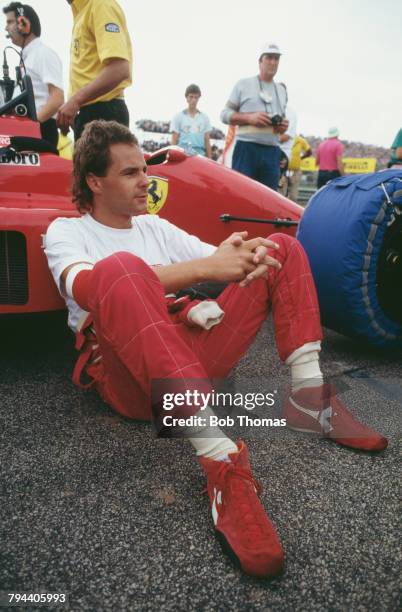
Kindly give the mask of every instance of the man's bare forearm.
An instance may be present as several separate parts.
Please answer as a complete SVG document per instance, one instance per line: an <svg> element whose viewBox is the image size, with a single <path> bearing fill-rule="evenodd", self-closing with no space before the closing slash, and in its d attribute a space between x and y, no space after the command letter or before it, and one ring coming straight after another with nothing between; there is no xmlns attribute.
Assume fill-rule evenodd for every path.
<svg viewBox="0 0 402 612"><path fill-rule="evenodd" d="M55 87L49 89L49 97L47 102L41 109L37 114L37 118L40 123L42 123L53 117L64 102L64 95L63 90Z"/></svg>
<svg viewBox="0 0 402 612"><path fill-rule="evenodd" d="M81 106L111 91L123 81L128 78L130 73L129 68L129 64L127 60L119 59L115 59L107 63L102 69L96 79L84 87L73 96L78 105Z"/></svg>
<svg viewBox="0 0 402 612"><path fill-rule="evenodd" d="M250 125L252 120L252 113L235 112L231 115L230 120L230 124L235 125Z"/></svg>
<svg viewBox="0 0 402 612"><path fill-rule="evenodd" d="M153 267L153 270L158 277L162 285L167 293L174 292L186 287L209 280L213 280L213 274L212 267L209 261L210 257L186 262L181 262L164 266L159 266Z"/></svg>
<svg viewBox="0 0 402 612"><path fill-rule="evenodd" d="M337 164L338 170L341 176L343 176L345 173L344 166L343 162L342 157L337 157Z"/></svg>
<svg viewBox="0 0 402 612"><path fill-rule="evenodd" d="M266 266L273 265L280 268L279 261L267 255L267 248L278 248L278 246L269 239L257 238L245 241L241 238L241 234L234 233L226 241L222 242L213 254L205 258L163 266L158 266L153 269L158 277L167 293L176 291L180 289L200 282L211 281L243 282L254 273L256 277L265 272Z"/></svg>
<svg viewBox="0 0 402 612"><path fill-rule="evenodd" d="M205 145L206 157L211 158L212 158L212 149L209 134L206 134L204 138Z"/></svg>

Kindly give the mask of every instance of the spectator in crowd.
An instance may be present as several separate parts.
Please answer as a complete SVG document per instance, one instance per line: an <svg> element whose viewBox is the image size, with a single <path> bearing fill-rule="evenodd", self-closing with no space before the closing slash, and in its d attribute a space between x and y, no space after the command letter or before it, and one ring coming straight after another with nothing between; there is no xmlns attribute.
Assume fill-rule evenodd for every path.
<svg viewBox="0 0 402 612"><path fill-rule="evenodd" d="M237 137L232 162L232 168L266 185L274 190L278 189L280 170L279 166L281 151L279 144L279 135L285 133L288 128L289 123L286 117L287 92L284 84L275 82L274 77L277 72L282 51L275 43L267 43L262 48L259 55L259 75L242 79L237 82L221 115L221 120L227 124L237 125Z"/></svg>
<svg viewBox="0 0 402 612"><path fill-rule="evenodd" d="M70 60L70 95L66 103L60 108L57 118L58 123L63 132L67 133L69 127L73 125L75 140L79 138L86 123L96 119L114 120L127 126L129 125L129 113L124 100L124 91L131 83L132 61L131 43L123 11L116 0L67 0L71 6L74 19Z"/></svg>
<svg viewBox="0 0 402 612"><path fill-rule="evenodd" d="M58 110L64 101L62 69L62 63L55 51L43 43L41 39L41 25L39 17L33 8L20 2L12 2L2 9L6 17L6 31L13 44L22 48L21 55L27 73L32 80L37 116L40 126L42 138L48 141L56 147L58 142L58 131L55 118Z"/></svg>
<svg viewBox="0 0 402 612"><path fill-rule="evenodd" d="M391 167L400 167L402 164L402 127L398 132L391 146L391 155L389 165Z"/></svg>
<svg viewBox="0 0 402 612"><path fill-rule="evenodd" d="M296 135L297 119L296 113L289 105L287 108L287 117L289 121L289 126L285 133L280 135L279 138L281 150L280 173L279 191L283 195L287 196L288 192L288 170L292 147Z"/></svg>
<svg viewBox="0 0 402 612"><path fill-rule="evenodd" d="M344 171L342 159L344 150L344 147L338 138L339 134L338 128L333 127L328 130L328 138L323 141L319 146L316 152L316 163L319 168L317 184L317 187L320 188L328 182L333 179L343 175Z"/></svg>
<svg viewBox="0 0 402 612"><path fill-rule="evenodd" d="M201 154L211 159L212 154L210 139L211 126L210 121L207 115L198 110L197 106L201 95L201 91L198 85L192 84L185 89L185 97L188 105L186 109L175 115L171 122L170 129L172 133L172 145L178 145L191 154Z"/></svg>
<svg viewBox="0 0 402 612"><path fill-rule="evenodd" d="M186 400L172 404L174 418L182 420L182 434L189 439L207 476L207 487L216 531L246 573L262 577L278 574L283 569L284 555L277 535L257 495L259 487L252 474L246 445L242 441L234 442L210 418L215 416L208 405L201 413L205 424L185 419L200 414L200 404L190 398L196 393L213 391L208 379L225 377L249 347L272 306L279 355L291 369L292 387L285 401L284 416L289 427L322 434L335 443L367 451L381 451L388 445L385 438L353 418L331 386L324 385L319 362L320 342L322 335L316 291L306 255L298 241L285 234L273 234L270 239L257 238L247 241L247 232L236 232L217 247L203 242L156 215L146 215L148 181L146 164L136 139L125 127L114 122L94 121L86 127L75 149L72 193L81 215L75 218L58 218L49 225L45 239L45 251L51 271L69 309L69 323L77 333L77 346L82 347L74 378L85 368L105 400L126 417L154 420L158 430L164 420L164 399L184 390ZM203 280L231 281L216 302L168 302L165 295ZM155 379L164 379L164 387L157 387Z"/></svg>
<svg viewBox="0 0 402 612"><path fill-rule="evenodd" d="M288 187L287 197L297 203L301 176L301 160L311 155L312 155L312 150L307 140L300 135L297 134L293 142L289 164L287 177Z"/></svg>

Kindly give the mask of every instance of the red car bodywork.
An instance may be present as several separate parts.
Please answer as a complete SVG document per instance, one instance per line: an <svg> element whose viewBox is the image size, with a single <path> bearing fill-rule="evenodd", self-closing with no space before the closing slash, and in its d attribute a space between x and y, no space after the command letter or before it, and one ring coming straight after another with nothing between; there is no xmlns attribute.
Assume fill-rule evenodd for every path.
<svg viewBox="0 0 402 612"><path fill-rule="evenodd" d="M69 217L78 215L70 196L71 162L50 153L19 154L12 164L1 157L0 170L0 314L47 311L65 308L50 274L42 247L42 237L51 221L60 216ZM234 231L247 229L250 236L268 235L276 231L284 231L294 235L296 228L235 221L223 223L219 216L225 212L236 216L266 219L289 219L297 222L301 217L302 208L264 186L214 162L198 156L188 156L178 148L167 148L147 157L150 178L149 199L150 212L155 212L205 241L217 244ZM4 147L8 136L28 136L40 138L39 124L30 120L13 117L0 117L0 139Z"/></svg>
<svg viewBox="0 0 402 612"><path fill-rule="evenodd" d="M71 168L71 163L51 153L37 153L35 158L28 163L14 164L0 162L0 313L20 313L56 310L65 307L50 274L42 247L42 237L51 221L60 216L74 216L78 214L72 203L69 191ZM39 124L29 120L13 117L0 118L0 138L6 136L28 136L40 138ZM38 164L31 164L33 160L38 160Z"/></svg>
<svg viewBox="0 0 402 612"><path fill-rule="evenodd" d="M235 216L264 219L286 219L298 222L304 209L265 186L211 160L200 156L189 156L180 149L167 148L147 157L148 173L150 180L148 206L152 210L152 202L153 180L159 178L168 182L168 190L166 202L159 210L160 202L156 202L156 212L176 225L210 243L218 244L234 231L247 230L250 237L270 234L279 231L295 235L296 227L279 226L280 230L272 225L241 221L222 222L220 216L225 213Z"/></svg>

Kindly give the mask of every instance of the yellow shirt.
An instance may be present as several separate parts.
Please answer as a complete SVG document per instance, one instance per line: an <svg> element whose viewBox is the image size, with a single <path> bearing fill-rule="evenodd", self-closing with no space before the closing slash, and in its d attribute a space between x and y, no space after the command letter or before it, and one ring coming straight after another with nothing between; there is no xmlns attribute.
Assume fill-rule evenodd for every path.
<svg viewBox="0 0 402 612"><path fill-rule="evenodd" d="M73 0L72 7L74 19L70 55L70 91L69 96L73 95L97 77L103 67L103 63L108 59L115 58L128 60L130 65L130 75L132 68L132 58L131 43L126 24L125 15L116 0ZM85 104L101 101L107 101L117 97L123 97L124 89L131 84L131 77L122 82L112 90Z"/></svg>
<svg viewBox="0 0 402 612"><path fill-rule="evenodd" d="M301 165L301 153L308 151L310 147L307 141L301 136L297 135L294 140L293 147L292 145L291 155L289 163L289 170L299 170Z"/></svg>
<svg viewBox="0 0 402 612"><path fill-rule="evenodd" d="M59 135L57 147L59 152L59 156L65 159L72 160L73 158L73 143L70 137L66 136L59 132Z"/></svg>

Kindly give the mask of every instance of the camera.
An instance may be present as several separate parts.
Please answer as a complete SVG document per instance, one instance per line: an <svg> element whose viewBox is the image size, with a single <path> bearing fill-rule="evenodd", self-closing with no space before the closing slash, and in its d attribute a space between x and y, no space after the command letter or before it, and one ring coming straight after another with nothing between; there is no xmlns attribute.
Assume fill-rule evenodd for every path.
<svg viewBox="0 0 402 612"><path fill-rule="evenodd" d="M277 114L276 114L272 116L271 119L272 126L276 127L280 125L282 121L283 117L281 115Z"/></svg>

